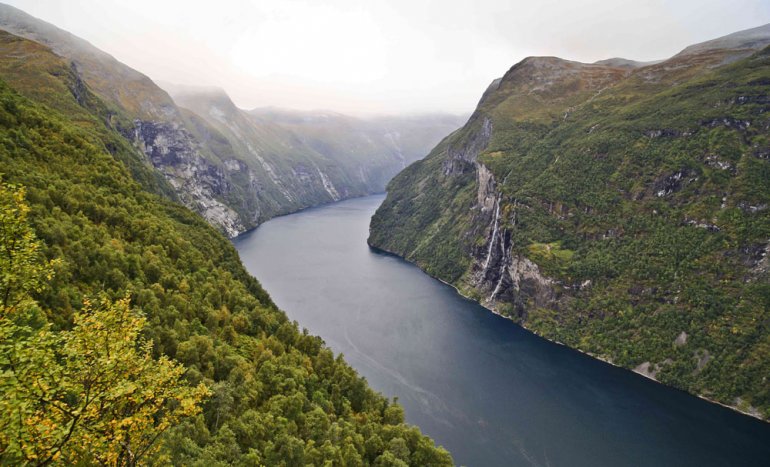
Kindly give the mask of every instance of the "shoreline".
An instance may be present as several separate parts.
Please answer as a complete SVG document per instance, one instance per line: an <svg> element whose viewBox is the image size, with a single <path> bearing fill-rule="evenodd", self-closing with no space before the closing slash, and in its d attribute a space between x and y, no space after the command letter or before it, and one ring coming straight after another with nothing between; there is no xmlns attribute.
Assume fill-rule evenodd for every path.
<svg viewBox="0 0 770 467"><path fill-rule="evenodd" d="M224 234L232 243L240 237L256 230L265 223L278 218L291 215L318 208L322 208L329 205L350 200L358 199L375 196L386 195L385 190L380 192L376 192L347 197L344 197L338 200L325 201L315 204L303 207L293 211L283 212L279 213L264 220L255 226L251 227L239 232L235 236L231 236ZM218 227L210 223L213 227L217 228Z"/></svg>
<svg viewBox="0 0 770 467"><path fill-rule="evenodd" d="M457 286L431 274L424 270L420 265L413 261L409 260L398 254L380 247L370 244L367 238L367 245L375 251L396 257L408 263L413 265L430 277L454 289L456 293L465 299L504 319L511 321L523 329L532 334L551 343L559 345L610 365L616 368L631 372L666 387L680 391L708 402L715 404L765 423L770 423L770 418L764 418L759 414L745 411L735 406L726 404L722 402L709 398L703 395L687 391L681 388L664 383L652 377L639 372L633 369L618 365L606 358L565 344L559 341L548 338L530 329L522 323L517 321L482 303L464 294Z"/></svg>

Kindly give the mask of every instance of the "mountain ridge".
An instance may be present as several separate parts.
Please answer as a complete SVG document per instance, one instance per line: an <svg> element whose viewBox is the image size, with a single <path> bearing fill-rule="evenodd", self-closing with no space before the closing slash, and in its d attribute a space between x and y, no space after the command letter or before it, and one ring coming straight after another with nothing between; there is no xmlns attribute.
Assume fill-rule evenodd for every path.
<svg viewBox="0 0 770 467"><path fill-rule="evenodd" d="M371 221L369 245L402 256L471 298L543 336L663 382L763 418L770 416L770 397L766 390L768 330L765 325L770 298L767 258L770 250L768 139L767 98L770 77L769 48L760 49L764 40L737 34L736 49L709 46L640 68L581 63L550 57L530 57L519 62L488 87L468 123L441 142L427 157L404 170L388 185L388 196Z"/></svg>
<svg viewBox="0 0 770 467"><path fill-rule="evenodd" d="M10 6L0 4L0 28L42 44L71 63L78 78L106 103L104 118L140 151L172 187L175 197L231 237L256 226L272 217L330 201L382 191L385 184L404 164L398 150L385 142L362 157L354 157L347 153L322 154L298 140L293 133L264 119L258 122L251 121L227 98L219 103L230 111L231 122L213 118L208 110L195 112L177 105L168 93L143 74L123 64L86 41ZM463 122L458 118L453 122L435 122L427 139L416 141L418 157L422 157L439 138L436 134L450 131ZM29 93L40 93L18 81L12 84ZM25 78L33 83L31 72ZM237 132L245 131L247 138Z"/></svg>
<svg viewBox="0 0 770 467"><path fill-rule="evenodd" d="M199 215L175 201L171 181L162 176L146 157L178 157L174 151L156 151L158 138L152 151L140 152L121 131L126 119L91 89L71 63L42 44L0 30L0 160L4 218L29 211L30 240L39 245L24 260L45 262L54 270L29 288L31 296L18 307L34 307L35 322L24 322L31 334L43 329L58 337L72 328L74 319L92 303L118 300L131 310L126 319L148 321L141 335L147 358L176 360L184 371L182 378L193 385L204 383L212 393L200 409L168 427L158 426L149 443L160 442L159 451L148 454L143 463L167 465L331 465L453 465L449 454L403 420L403 409L371 388L339 355L334 355L320 339L301 329L278 309L262 286L244 268L232 243ZM64 463L88 463L103 456L106 447L93 442L93 422L84 428L78 414L65 411L71 401L84 399L67 388L95 380L56 371L56 400L64 402L62 425L40 424L44 439L21 439L4 411L0 436L0 464L40 460L26 454L59 442L49 461ZM15 389L19 375L3 351L3 401L24 405L17 413L25 420L45 420L51 405L35 390L30 398ZM127 374L126 387L105 397L125 402L118 414L93 404L103 420L111 425L107 436L128 420L126 412L151 402L150 419L163 412L167 398L138 403L132 396L138 382ZM8 332L8 307L3 309L4 350L13 345L21 358L29 358L28 342ZM9 251L11 270L3 272L6 291L26 278ZM7 205L9 187L20 204ZM20 240L6 235L4 247ZM144 121L138 125L164 125L169 123ZM114 368L112 360L97 368ZM116 373L130 373L119 364ZM28 405L42 408L32 414ZM79 453L79 442L87 447Z"/></svg>

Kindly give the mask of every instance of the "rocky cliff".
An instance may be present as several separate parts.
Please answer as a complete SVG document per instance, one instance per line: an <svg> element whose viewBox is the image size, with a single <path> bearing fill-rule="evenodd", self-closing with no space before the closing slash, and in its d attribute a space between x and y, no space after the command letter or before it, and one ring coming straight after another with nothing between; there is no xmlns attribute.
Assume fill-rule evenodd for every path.
<svg viewBox="0 0 770 467"><path fill-rule="evenodd" d="M335 121L343 121L337 132L319 131L319 127L272 121L276 116L259 112L253 114L237 109L224 92L195 93L178 96L184 105L180 106L148 77L129 67L80 38L7 5L0 5L0 29L43 45L71 64L66 76L101 100L105 108L98 110L97 114L133 144L167 181L178 199L228 235L234 236L272 217L326 202L383 191L386 182L408 163L425 155L440 138L463 123L462 117L429 115L423 117L383 119L365 122L343 116L334 116ZM9 74L8 79L19 78L13 85L31 97L44 97L52 106L61 106L66 100L40 96L51 89L28 86L48 78L32 73L46 67L40 62L31 62L24 73ZM3 54L0 61L15 62L17 57ZM49 60L42 54L37 59Z"/></svg>
<svg viewBox="0 0 770 467"><path fill-rule="evenodd" d="M386 200L372 219L369 244L405 257L491 309L520 322L537 333L651 377L763 417L770 415L767 377L770 373L770 279L764 266L770 237L770 161L767 156L770 137L770 49L770 25L691 47L668 60L647 64L616 58L587 65L551 57L528 57L490 85L468 123L439 144L427 158L410 166L390 183Z"/></svg>
<svg viewBox="0 0 770 467"><path fill-rule="evenodd" d="M114 108L91 91L68 61L41 44L0 31L0 199L3 260L0 272L4 294L2 328L0 443L0 465L16 465L47 457L53 464L90 465L100 460L130 457L147 465L394 465L453 466L451 456L403 420L403 408L373 391L339 354L335 356L319 338L302 331L273 302L255 278L244 269L234 245L196 214L167 198L175 196L170 183L187 183L191 176L173 171L167 180L156 171L153 162L198 173L218 196L233 188L219 182L227 176L198 163L197 148L186 130L145 119L138 122L122 120ZM158 375L162 384L182 378L192 385L204 384L209 390L201 413L189 411L166 426L165 405L179 399L169 392L155 392L141 432L151 434L155 450L144 444L127 455L136 438L114 451L102 441L116 436L115 427L122 427L147 405L136 404L135 393L148 379L130 368L102 358L111 377L87 375L76 368L54 369L53 386L30 392L19 379L26 378L39 387L40 378L27 378L12 362L36 360L41 341L53 352L73 335L63 333L81 325L76 316L89 316L89 300L96 315L109 316L113 297L132 309L117 322L112 332L122 333L129 320L142 326L142 366L150 356L175 363L171 379ZM75 331L88 350L104 342L104 333L99 340ZM87 400L97 379L101 403L90 405ZM120 380L123 388L113 392L111 383ZM136 134L119 133L116 129L134 128ZM84 407L94 409L83 422ZM206 200L206 194L187 202ZM29 335L45 336L32 342Z"/></svg>
<svg viewBox="0 0 770 467"><path fill-rule="evenodd" d="M182 88L166 84L179 106L190 111L197 121L192 127L199 128L199 139L209 141L218 158L235 171L241 172L241 179L235 181L246 195L240 199L256 199L258 203L240 204L236 198L230 204L254 225L275 215L293 211L316 204L384 191L387 182L408 164L424 156L439 139L464 123L462 117L447 115L426 115L410 117L385 117L366 119L352 117L331 112L299 112L272 108L247 111L237 108L226 93L219 89Z"/></svg>

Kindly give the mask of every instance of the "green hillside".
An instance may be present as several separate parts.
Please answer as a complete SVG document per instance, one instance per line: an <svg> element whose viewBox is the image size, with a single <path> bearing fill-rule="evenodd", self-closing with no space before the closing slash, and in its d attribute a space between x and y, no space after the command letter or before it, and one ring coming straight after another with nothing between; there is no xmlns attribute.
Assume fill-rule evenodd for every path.
<svg viewBox="0 0 770 467"><path fill-rule="evenodd" d="M186 368L184 378L193 385L203 382L211 391L200 415L186 418L165 433L155 462L182 465L452 465L449 455L416 429L404 424L401 407L373 392L340 356L334 356L319 338L302 331L277 309L259 283L244 270L231 243L199 216L169 199L169 185L157 176L145 158L120 135L109 104L100 99L69 65L38 44L3 34L4 57L18 60L2 60L0 91L0 183L25 187L31 228L42 245L42 256L55 262L53 279L39 287L34 297L56 331L71 329L73 317L88 315L87 300L119 301L128 295L132 309L145 315L147 322L143 336L151 342L154 357L170 356ZM17 463L16 459L0 445L0 463ZM4 375L13 370L2 361Z"/></svg>
<svg viewBox="0 0 770 467"><path fill-rule="evenodd" d="M424 156L439 139L462 124L464 119L459 116L398 117L361 122L354 118L342 116L320 134L276 124L268 114L254 117L234 105L223 91L212 93L182 93L179 104L149 78L82 39L8 5L0 4L0 30L33 41L62 59L79 86L87 86L105 108L101 115L124 139L143 153L146 159L166 181L181 202L231 237L250 229L275 216L328 202L382 191L387 181L407 164ZM12 74L6 79L23 94L45 100L46 88L38 89L34 85L49 77L27 75L15 82ZM0 67L7 67L9 62L25 62L27 57L7 51L0 56ZM27 68L35 71L40 55L35 54Z"/></svg>
<svg viewBox="0 0 770 467"><path fill-rule="evenodd" d="M525 59L489 87L468 124L444 140L427 158L409 167L389 184L387 198L372 220L370 244L408 258L433 275L457 286L462 292L544 336L669 384L763 417L770 416L770 134L770 49L756 50L770 43L770 26L756 29L764 39L741 42L742 33L690 49L662 63L613 66L618 60L588 65L545 56Z"/></svg>

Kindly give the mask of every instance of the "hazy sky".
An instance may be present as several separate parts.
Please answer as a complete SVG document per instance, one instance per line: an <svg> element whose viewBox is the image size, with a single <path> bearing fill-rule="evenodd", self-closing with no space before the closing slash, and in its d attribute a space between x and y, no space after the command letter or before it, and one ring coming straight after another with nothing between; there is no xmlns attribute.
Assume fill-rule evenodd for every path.
<svg viewBox="0 0 770 467"><path fill-rule="evenodd" d="M539 0L517 1L481 0L397 0L393 1L339 0L221 0L214 2L191 0L12 0L7 2L77 35L156 80L185 84L212 85L224 88L239 107L248 108L271 105L302 109L328 109L353 113L441 111L470 112L488 83L527 55L551 55L587 62L618 56L644 61L669 57L688 45L770 22L770 0Z"/></svg>

